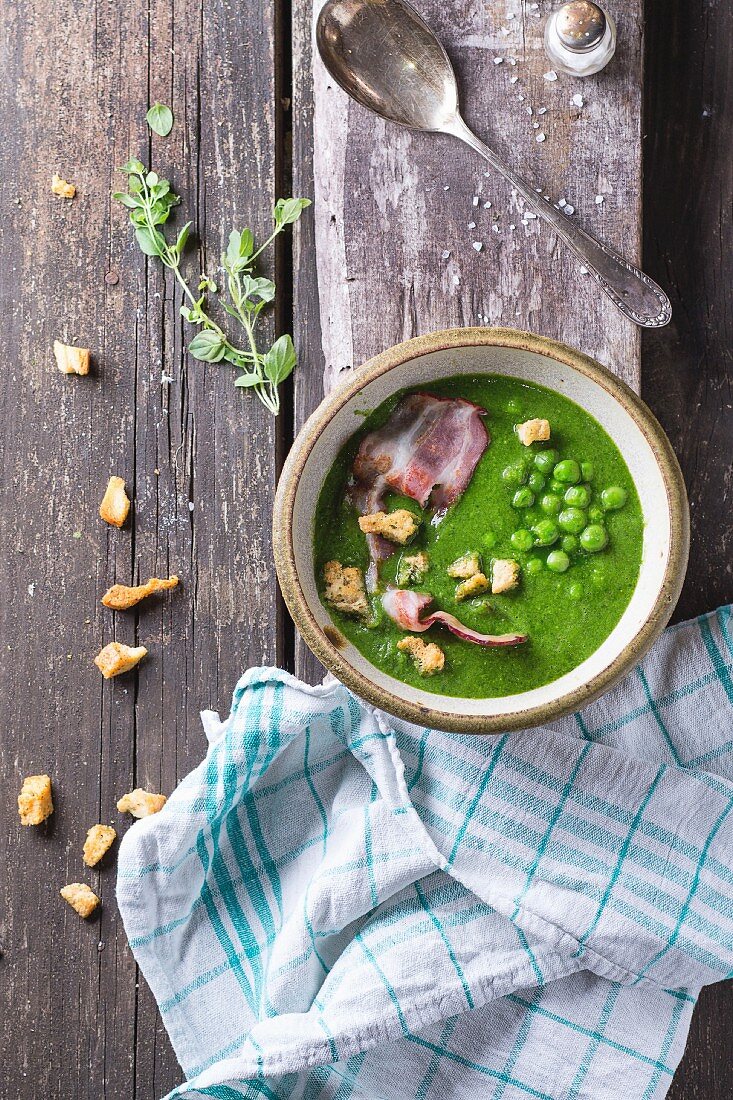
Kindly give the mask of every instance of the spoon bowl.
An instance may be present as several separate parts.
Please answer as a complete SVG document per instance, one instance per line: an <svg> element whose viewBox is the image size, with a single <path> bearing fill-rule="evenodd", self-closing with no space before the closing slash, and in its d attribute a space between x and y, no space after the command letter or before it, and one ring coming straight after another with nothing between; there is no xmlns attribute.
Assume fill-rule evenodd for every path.
<svg viewBox="0 0 733 1100"><path fill-rule="evenodd" d="M416 10L398 3L357 0L327 0L317 19L316 36L319 52L329 72L345 91L362 106L388 120L403 126L429 132L442 132L458 115L458 91L454 71L444 48Z"/></svg>
<svg viewBox="0 0 733 1100"><path fill-rule="evenodd" d="M450 134L469 145L501 174L540 218L549 223L602 290L626 317L643 327L661 327L671 320L671 303L660 287L629 261L579 227L506 164L467 127L460 114L457 83L451 62L437 37L408 0L327 0L318 17L316 31L317 48L330 75L356 102L385 120L420 131Z"/></svg>

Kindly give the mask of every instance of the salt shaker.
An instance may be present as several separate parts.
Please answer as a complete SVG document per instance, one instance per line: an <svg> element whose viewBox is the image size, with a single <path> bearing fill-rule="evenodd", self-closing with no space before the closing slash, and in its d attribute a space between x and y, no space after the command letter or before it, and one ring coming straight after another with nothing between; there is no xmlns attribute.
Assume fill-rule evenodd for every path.
<svg viewBox="0 0 733 1100"><path fill-rule="evenodd" d="M599 6L589 0L571 0L551 13L547 20L544 37L545 51L553 66L564 73L576 76L587 76L600 71L612 58L616 45L616 29L613 19Z"/></svg>

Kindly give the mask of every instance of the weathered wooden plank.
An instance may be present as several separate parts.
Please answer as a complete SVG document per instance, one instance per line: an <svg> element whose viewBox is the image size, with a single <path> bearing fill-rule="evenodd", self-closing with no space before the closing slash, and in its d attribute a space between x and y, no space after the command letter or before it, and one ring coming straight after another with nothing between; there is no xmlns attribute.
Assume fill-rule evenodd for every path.
<svg viewBox="0 0 733 1100"><path fill-rule="evenodd" d="M733 169L730 128L723 123L733 111L733 7L724 1L648 0L648 73L645 110L647 139L644 166L645 185L644 254L650 273L669 287L674 311L673 323L666 331L644 336L642 392L669 433L681 461L691 501L692 538L691 565L675 618L686 619L733 600L733 513L731 509L731 456L733 452L733 317L730 288L733 283ZM733 983L722 983L704 990L694 1016L687 1051L670 1091L670 1100L722 1100L733 1095L733 1066L729 1054L733 1017Z"/></svg>
<svg viewBox="0 0 733 1100"><path fill-rule="evenodd" d="M449 137L415 134L384 122L352 103L330 78L313 51L312 28L319 5L300 0L294 18L294 173L297 190L315 197L314 225L300 228L295 267L295 328L302 361L309 365L296 378L296 418L301 423L341 373L397 341L442 327L503 324L560 338L598 358L635 387L639 386L639 333L597 289L551 230L536 219L524 224L515 194L470 151ZM642 2L613 6L619 37L617 57L595 78L545 80L551 69L542 48L543 17L551 8L513 0L500 8L474 3L462 7L425 0L417 5L446 46L456 68L466 121L491 145L555 201L563 198L575 208L574 218L635 260L639 260L641 183ZM320 668L301 645L297 665L303 676L317 676ZM583 96L582 108L570 102L577 93Z"/></svg>
<svg viewBox="0 0 733 1100"><path fill-rule="evenodd" d="M223 238L235 222L265 229L274 195L276 126L274 18L271 6L249 5L246 18L227 0L140 3L55 6L38 1L2 7L3 117L0 283L5 336L5 400L0 418L3 457L0 544L0 608L2 729L0 1000L1 1097L158 1098L181 1078L146 985L139 979L114 906L114 865L91 873L80 863L83 832L100 818L128 828L113 806L120 793L138 784L168 792L205 751L197 712L203 707L227 707L236 678L245 666L278 659L278 626L267 522L275 476L276 435L268 413L234 387L228 368L193 363L182 350L186 338L173 282L133 246L125 214L108 196L122 180L113 171L132 151L171 177L201 240L186 263L193 273L217 267ZM182 577L182 590L133 612L114 617L97 602L106 585L170 570ZM57 812L47 831L19 830L15 809L19 777L42 769L55 777ZM90 661L101 644L113 638L146 643L151 653L138 674L105 685ZM135 502L134 522L122 532L105 527L96 515L102 490L111 472L125 475ZM55 372L49 349L55 336L87 343L96 357L93 377L65 379ZM81 878L100 888L104 904L100 920L82 924L57 896L60 885ZM157 98L172 105L177 122L169 139L151 138L144 121L147 105ZM78 183L79 196L68 205L48 193L54 169Z"/></svg>

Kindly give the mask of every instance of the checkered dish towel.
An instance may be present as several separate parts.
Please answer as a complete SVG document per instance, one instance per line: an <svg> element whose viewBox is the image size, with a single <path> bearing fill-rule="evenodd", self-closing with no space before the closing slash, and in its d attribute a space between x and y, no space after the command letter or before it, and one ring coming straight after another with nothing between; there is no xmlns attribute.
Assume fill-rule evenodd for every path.
<svg viewBox="0 0 733 1100"><path fill-rule="evenodd" d="M418 1100L655 1098L665 1096L683 1048L695 999L702 985L732 976L733 961L733 615L730 607L668 631L639 669L581 714L540 729L499 737L467 737L420 729L372 710L335 682L312 688L275 669L251 669L238 684L228 720L203 715L210 746L205 761L181 783L161 813L133 825L120 848L118 898L131 947L154 993L188 1081L169 1095L189 1097Z"/></svg>

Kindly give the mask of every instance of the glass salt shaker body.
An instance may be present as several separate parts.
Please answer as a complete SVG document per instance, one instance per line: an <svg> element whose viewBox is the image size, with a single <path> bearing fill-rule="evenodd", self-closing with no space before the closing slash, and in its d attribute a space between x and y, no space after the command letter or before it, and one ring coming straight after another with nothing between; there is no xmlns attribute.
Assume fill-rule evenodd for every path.
<svg viewBox="0 0 733 1100"><path fill-rule="evenodd" d="M596 73L606 66L614 55L616 44L616 28L612 17L598 5L587 0L572 0L550 14L546 22L544 38L546 54L555 68L566 74L577 76L587 76Z"/></svg>

